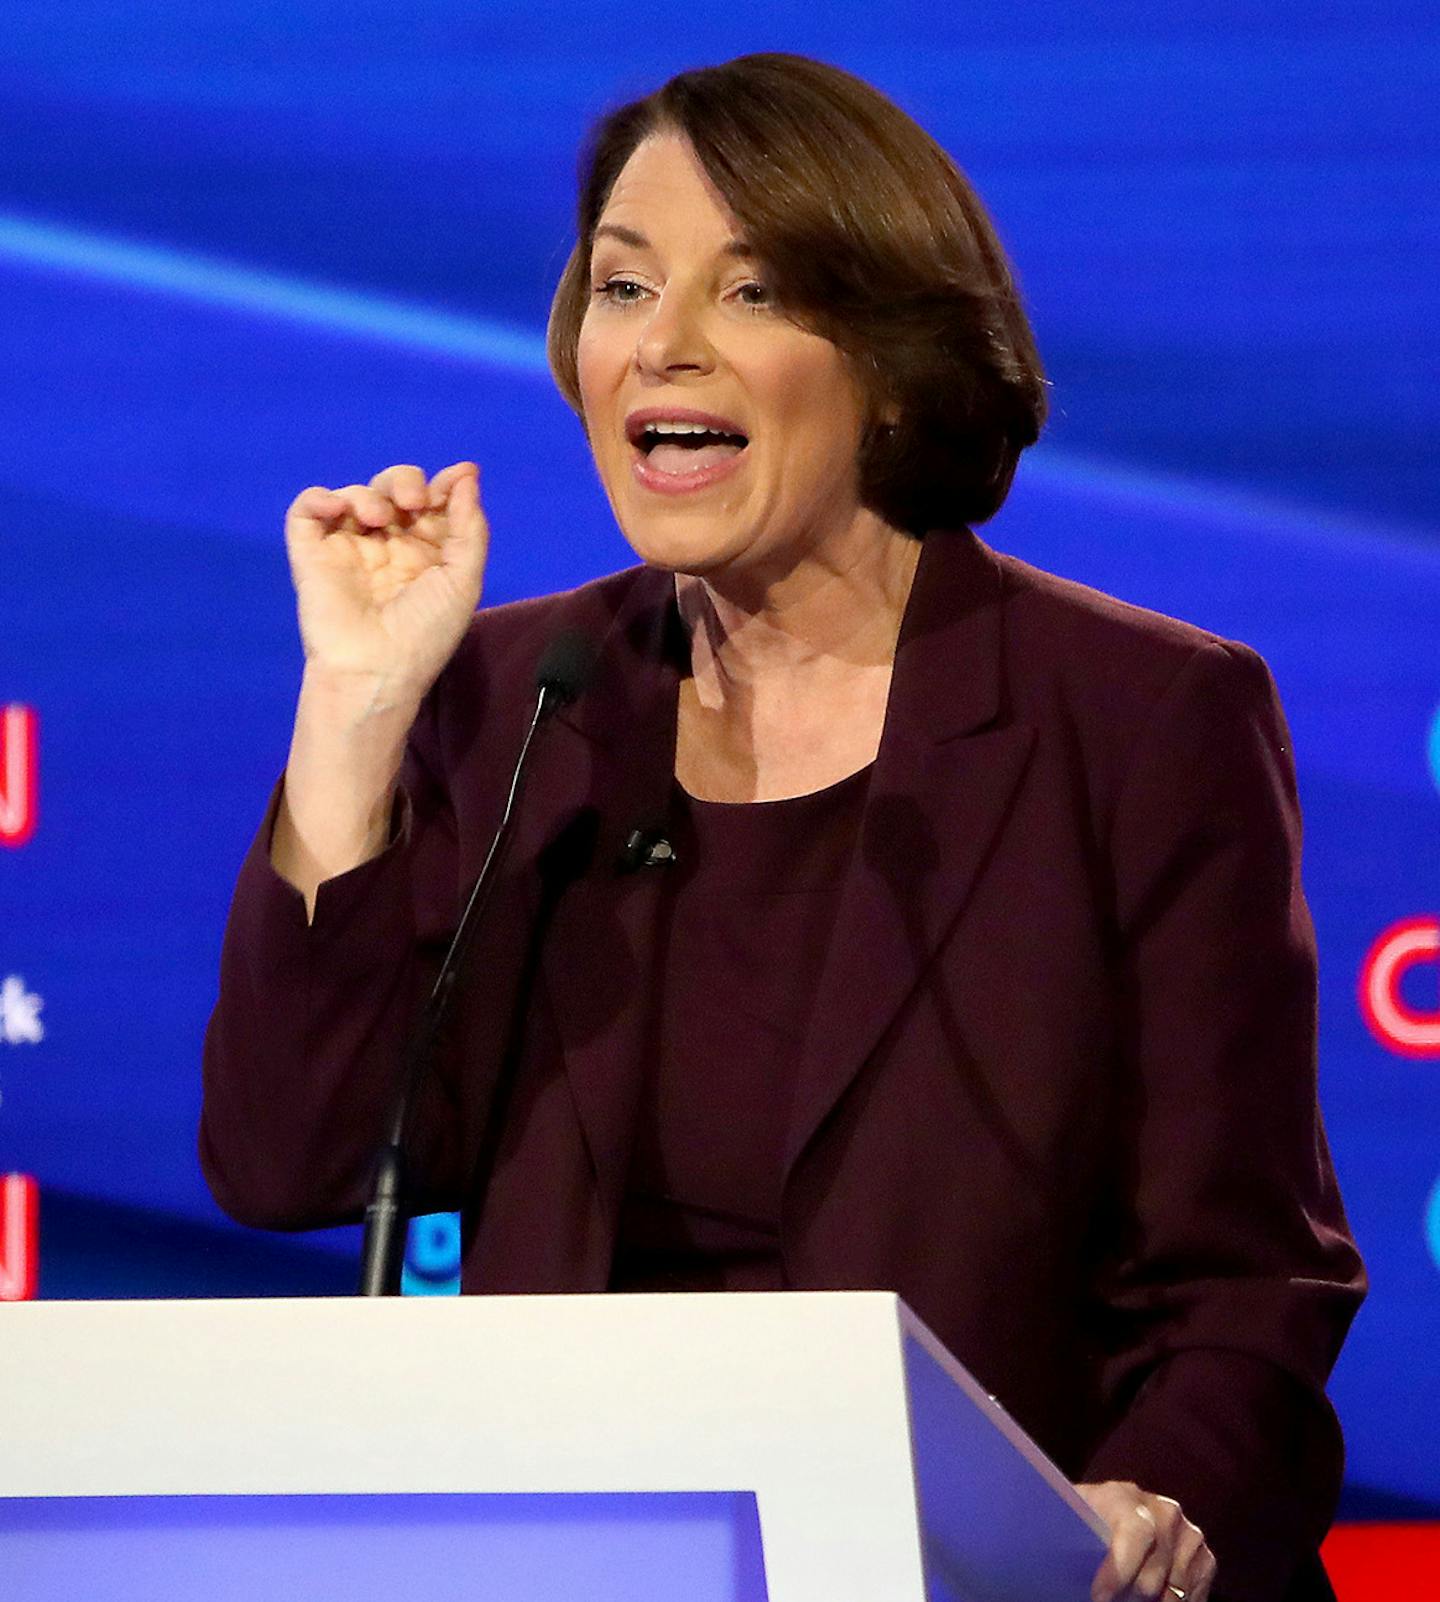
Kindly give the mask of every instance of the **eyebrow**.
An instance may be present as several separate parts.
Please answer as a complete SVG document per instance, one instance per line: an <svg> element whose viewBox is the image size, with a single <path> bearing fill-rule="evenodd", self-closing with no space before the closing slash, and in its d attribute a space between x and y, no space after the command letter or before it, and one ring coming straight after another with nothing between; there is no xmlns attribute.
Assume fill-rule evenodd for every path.
<svg viewBox="0 0 1440 1602"><path fill-rule="evenodd" d="M652 249L651 243L643 233L621 225L601 223L593 231L592 242L602 237L610 237L627 246L638 249ZM723 246L722 255L740 258L752 258L755 253L752 247L741 239L732 238Z"/></svg>

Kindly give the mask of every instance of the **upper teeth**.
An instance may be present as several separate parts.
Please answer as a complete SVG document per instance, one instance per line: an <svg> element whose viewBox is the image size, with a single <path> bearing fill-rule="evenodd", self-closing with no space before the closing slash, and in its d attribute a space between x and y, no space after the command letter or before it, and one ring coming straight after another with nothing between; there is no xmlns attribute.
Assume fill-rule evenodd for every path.
<svg viewBox="0 0 1440 1602"><path fill-rule="evenodd" d="M665 421L661 422L652 421L644 425L645 431L663 434L701 434L721 431L708 425L699 423Z"/></svg>

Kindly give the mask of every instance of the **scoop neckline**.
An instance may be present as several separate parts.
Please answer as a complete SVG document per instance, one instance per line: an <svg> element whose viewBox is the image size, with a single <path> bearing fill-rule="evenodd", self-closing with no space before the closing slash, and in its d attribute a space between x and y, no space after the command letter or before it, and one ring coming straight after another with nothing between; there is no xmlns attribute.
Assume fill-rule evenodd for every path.
<svg viewBox="0 0 1440 1602"><path fill-rule="evenodd" d="M727 801L696 797L683 784L677 775L673 781L675 790L686 803L695 807L734 811L770 808L780 808L825 799L869 776L875 765L874 758L870 762L826 786L792 796L744 801Z"/></svg>

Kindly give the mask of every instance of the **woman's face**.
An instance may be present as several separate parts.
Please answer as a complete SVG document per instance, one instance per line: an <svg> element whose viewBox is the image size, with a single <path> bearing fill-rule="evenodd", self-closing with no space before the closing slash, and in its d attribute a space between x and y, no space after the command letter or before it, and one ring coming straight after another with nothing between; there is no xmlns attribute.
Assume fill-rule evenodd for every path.
<svg viewBox="0 0 1440 1602"><path fill-rule="evenodd" d="M820 562L870 515L858 503L857 456L863 425L862 398L836 345L789 322L768 288L765 264L754 257L686 140L663 133L641 142L615 182L594 236L589 299L576 352L584 420L597 467L623 535L646 563L687 574L776 582L810 559Z"/></svg>

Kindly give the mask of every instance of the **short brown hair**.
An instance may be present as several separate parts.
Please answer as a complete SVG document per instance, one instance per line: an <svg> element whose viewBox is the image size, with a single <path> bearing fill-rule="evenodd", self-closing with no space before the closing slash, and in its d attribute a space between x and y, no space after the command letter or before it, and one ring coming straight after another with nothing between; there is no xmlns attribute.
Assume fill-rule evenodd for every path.
<svg viewBox="0 0 1440 1602"><path fill-rule="evenodd" d="M652 133L674 131L687 140L771 276L780 303L795 321L830 340L848 356L870 406L858 464L862 500L893 525L920 534L929 528L980 522L996 513L1008 493L1020 452L1037 439L1046 414L1046 380L1010 265L975 190L937 142L881 92L845 71L804 57L770 52L681 73L652 94L609 113L594 129L581 158L577 242L556 289L548 329L549 362L562 395L580 411L576 351L588 298L593 234L614 183L636 147ZM882 409L899 418L894 425L880 421Z"/></svg>

